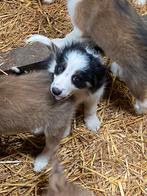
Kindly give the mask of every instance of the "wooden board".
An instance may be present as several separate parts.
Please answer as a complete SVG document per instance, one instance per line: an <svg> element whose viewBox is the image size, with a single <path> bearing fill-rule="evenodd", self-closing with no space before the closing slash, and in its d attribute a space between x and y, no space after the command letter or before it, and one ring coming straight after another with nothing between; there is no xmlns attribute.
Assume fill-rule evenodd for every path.
<svg viewBox="0 0 147 196"><path fill-rule="evenodd" d="M47 65L50 58L52 58L52 51L46 46L40 43L34 43L31 45L27 45L24 47L17 48L9 52L4 53L0 53L0 69L8 73L9 71L10 73L11 68L15 66L16 67L20 68L22 70L27 71L33 69L44 69Z"/></svg>

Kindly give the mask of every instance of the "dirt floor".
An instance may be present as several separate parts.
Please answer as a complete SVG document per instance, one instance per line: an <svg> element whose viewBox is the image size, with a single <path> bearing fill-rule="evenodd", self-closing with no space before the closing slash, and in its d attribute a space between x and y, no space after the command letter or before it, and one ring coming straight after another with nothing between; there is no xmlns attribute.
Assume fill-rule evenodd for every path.
<svg viewBox="0 0 147 196"><path fill-rule="evenodd" d="M94 191L98 195L109 195L134 196L147 195L147 116L137 116L132 106L133 99L125 85L114 78L109 94L106 100L102 100L101 104L97 107L97 113L102 123L100 131L96 134L89 132L84 126L82 116L78 116L73 125L73 134L62 141L58 154L65 168L65 172L70 181L80 184L86 188ZM24 45L24 41L27 36L34 33L38 33L43 34L49 37L63 37L71 28L70 22L66 12L65 4L65 0L60 0L50 5L41 5L40 1L34 0L0 0L0 51L7 51L20 45ZM0 149L0 195L4 196L9 195L15 196L22 195L24 196L39 195L45 190L48 182L50 167L38 174L33 171L33 164L34 156L39 153L42 148L44 143L44 139L28 135L20 135L8 137L4 136L1 138ZM137 11L141 14L147 14L147 6L142 7L136 6Z"/></svg>

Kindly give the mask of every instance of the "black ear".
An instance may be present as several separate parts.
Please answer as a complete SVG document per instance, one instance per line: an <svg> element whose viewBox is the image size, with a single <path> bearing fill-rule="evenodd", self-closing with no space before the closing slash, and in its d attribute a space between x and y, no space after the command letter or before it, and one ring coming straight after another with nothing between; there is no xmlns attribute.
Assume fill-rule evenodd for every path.
<svg viewBox="0 0 147 196"><path fill-rule="evenodd" d="M104 85L106 81L107 69L106 67L98 63L96 66L94 66L93 74L91 75L93 75L92 80L92 89L90 89L94 92L98 90L98 89L102 87L102 85Z"/></svg>
<svg viewBox="0 0 147 196"><path fill-rule="evenodd" d="M61 50L59 49L61 48L59 48L52 42L48 47L51 53L50 60L48 64L48 70L50 73L54 73L55 68L57 59L57 57L59 54Z"/></svg>
<svg viewBox="0 0 147 196"><path fill-rule="evenodd" d="M61 49L58 47L52 42L50 46L49 45L50 49L55 56L55 57L60 53Z"/></svg>

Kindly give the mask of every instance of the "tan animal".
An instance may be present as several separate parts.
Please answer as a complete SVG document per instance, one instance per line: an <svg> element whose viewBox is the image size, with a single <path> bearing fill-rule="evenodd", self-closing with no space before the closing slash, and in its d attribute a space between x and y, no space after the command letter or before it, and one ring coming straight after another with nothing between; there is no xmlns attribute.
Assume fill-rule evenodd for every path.
<svg viewBox="0 0 147 196"><path fill-rule="evenodd" d="M69 127L75 111L75 104L74 99L70 98L65 101L64 100L59 102L54 100L49 90L49 87L52 81L51 75L47 71L38 73L37 72L33 72L26 75L22 75L18 77L14 76L8 76L0 78L0 134L11 134L24 133L29 132L35 134L44 133L46 138L46 145L44 149L40 155L35 159L34 168L35 171L41 171L47 164L49 160L56 151L60 141L63 136L65 132Z"/></svg>
<svg viewBox="0 0 147 196"><path fill-rule="evenodd" d="M90 38L102 48L106 53L115 63L112 64L112 71L120 77L125 82L136 99L135 109L139 113L147 113L147 29L143 21L140 16L136 13L135 9L125 0L93 0L91 4L91 0L68 0L68 7L69 13L75 29L71 35L69 36L74 37L74 31L76 32L76 36L85 36Z"/></svg>
<svg viewBox="0 0 147 196"><path fill-rule="evenodd" d="M52 175L50 178L50 185L47 194L43 195L46 196L94 196L94 193L90 191L85 189L80 186L68 181L64 176L63 171L60 165L55 161L53 168Z"/></svg>
<svg viewBox="0 0 147 196"><path fill-rule="evenodd" d="M61 39L54 39L52 40L56 45L60 47L73 41L82 40L83 37L87 37L92 40L104 50L107 56L109 56L113 61L111 69L113 73L121 78L125 82L136 99L135 109L137 113L147 113L147 28L143 20L137 13L133 7L129 4L127 0L68 0L67 3L68 11L74 28L72 32L68 34L65 38ZM146 4L146 1L138 1Z"/></svg>
<svg viewBox="0 0 147 196"><path fill-rule="evenodd" d="M135 3L139 5L145 5L147 2L147 0L136 0ZM43 4L44 3L50 4L54 2L56 0L42 0Z"/></svg>

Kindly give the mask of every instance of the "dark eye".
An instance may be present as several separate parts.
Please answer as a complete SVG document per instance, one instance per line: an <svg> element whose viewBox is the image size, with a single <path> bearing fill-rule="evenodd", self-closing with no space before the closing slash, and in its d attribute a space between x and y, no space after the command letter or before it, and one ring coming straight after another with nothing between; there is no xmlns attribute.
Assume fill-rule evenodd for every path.
<svg viewBox="0 0 147 196"><path fill-rule="evenodd" d="M83 77L80 75L73 75L72 80L72 82L76 87L82 89L80 88L85 88L86 84L85 86L85 81Z"/></svg>
<svg viewBox="0 0 147 196"><path fill-rule="evenodd" d="M81 79L77 76L73 76L72 79L73 82L76 83L74 82L79 82L80 80Z"/></svg>
<svg viewBox="0 0 147 196"><path fill-rule="evenodd" d="M73 76L72 79L73 82L76 83L83 81L81 80L83 79L78 76Z"/></svg>
<svg viewBox="0 0 147 196"><path fill-rule="evenodd" d="M62 73L65 69L65 66L63 65L56 65L55 70L55 74L58 75Z"/></svg>

